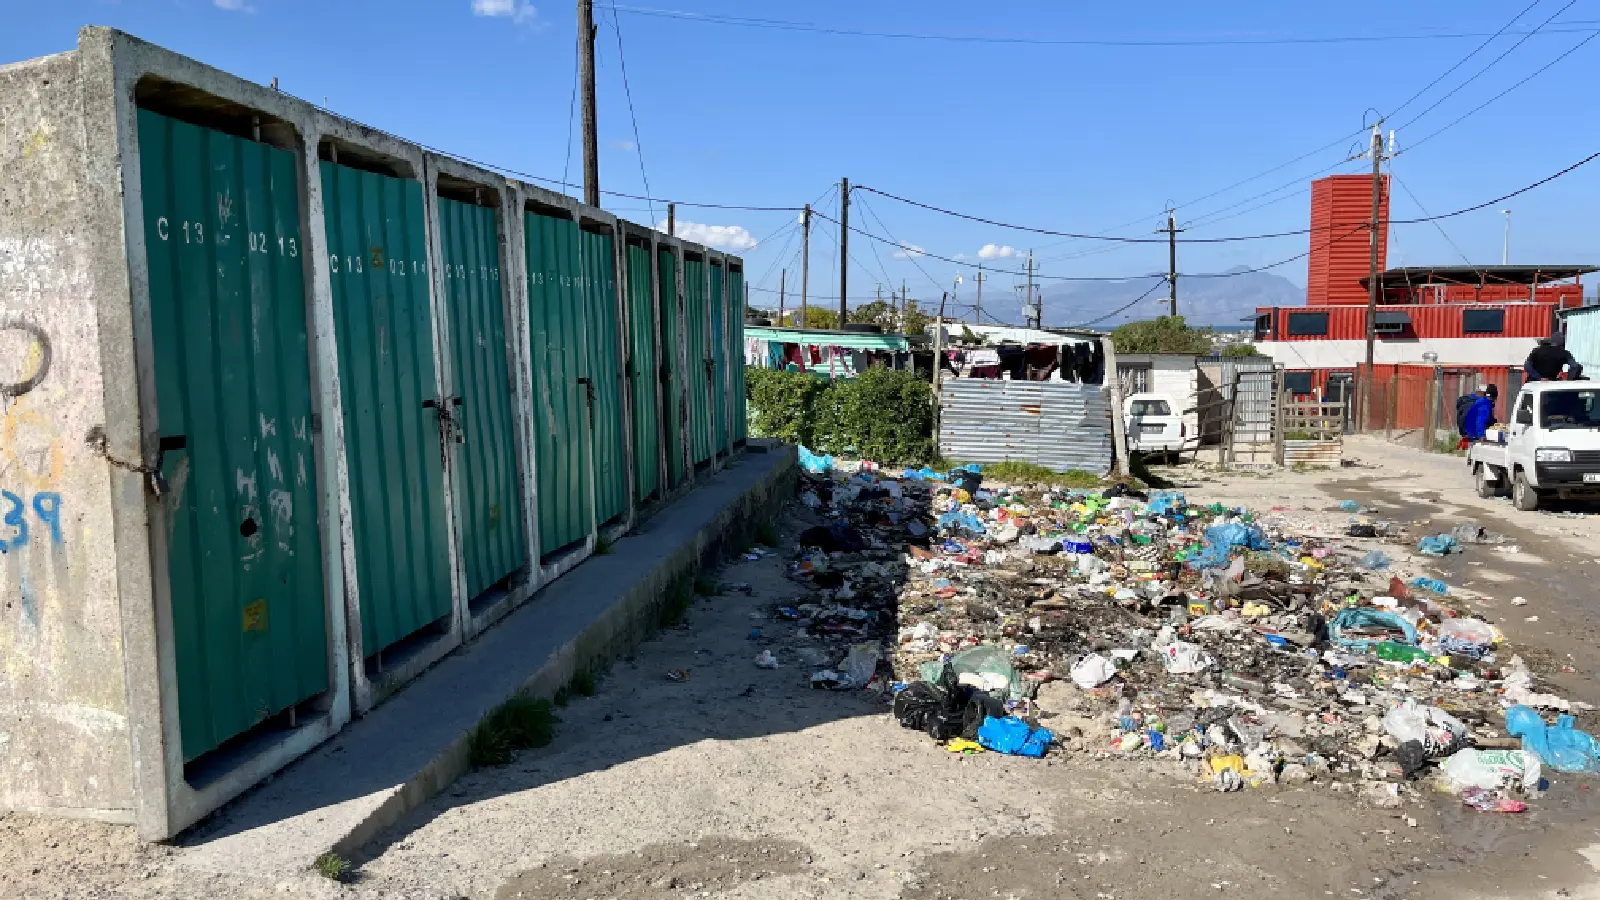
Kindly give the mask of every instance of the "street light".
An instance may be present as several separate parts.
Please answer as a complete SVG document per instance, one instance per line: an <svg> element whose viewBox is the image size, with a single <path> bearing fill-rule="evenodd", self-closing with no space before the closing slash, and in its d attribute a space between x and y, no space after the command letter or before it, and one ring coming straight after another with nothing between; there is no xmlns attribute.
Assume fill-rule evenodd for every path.
<svg viewBox="0 0 1600 900"><path fill-rule="evenodd" d="M1511 211L1508 209L1503 209L1499 211L1504 215L1505 219L1504 238L1502 260L1502 265L1508 265L1509 245L1509 237L1511 224L1510 219Z"/></svg>

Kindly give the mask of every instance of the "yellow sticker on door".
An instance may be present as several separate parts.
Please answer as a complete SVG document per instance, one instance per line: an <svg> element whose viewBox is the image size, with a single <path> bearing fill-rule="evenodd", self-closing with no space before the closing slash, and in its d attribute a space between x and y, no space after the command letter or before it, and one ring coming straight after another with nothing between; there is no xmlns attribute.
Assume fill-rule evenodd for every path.
<svg viewBox="0 0 1600 900"><path fill-rule="evenodd" d="M263 599L257 599L243 606L243 632L250 632L265 633L268 629L268 618L267 601Z"/></svg>

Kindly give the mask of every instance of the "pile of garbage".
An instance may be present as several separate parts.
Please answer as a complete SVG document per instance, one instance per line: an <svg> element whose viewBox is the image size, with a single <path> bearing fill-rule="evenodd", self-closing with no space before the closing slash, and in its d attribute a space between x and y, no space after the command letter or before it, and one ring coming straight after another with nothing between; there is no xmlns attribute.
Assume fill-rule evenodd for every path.
<svg viewBox="0 0 1600 900"><path fill-rule="evenodd" d="M1539 690L1536 678L1491 622L1461 613L1444 582L1422 578L1406 583L1337 537L1309 533L1281 514L1191 503L1182 492L986 487L976 465L941 474L925 468L891 475L871 464L849 465L808 454L799 499L825 523L803 533L789 574L809 596L777 611L819 644L801 655L817 665L811 684L822 689L873 689L892 699L895 718L960 752L996 751L1038 757L1048 751L1169 760L1224 791L1274 784L1361 785L1376 801L1393 806L1418 778L1434 778L1480 810L1517 811L1542 789L1543 770L1600 771L1600 747L1565 714L1551 726L1542 716L1585 707Z"/></svg>

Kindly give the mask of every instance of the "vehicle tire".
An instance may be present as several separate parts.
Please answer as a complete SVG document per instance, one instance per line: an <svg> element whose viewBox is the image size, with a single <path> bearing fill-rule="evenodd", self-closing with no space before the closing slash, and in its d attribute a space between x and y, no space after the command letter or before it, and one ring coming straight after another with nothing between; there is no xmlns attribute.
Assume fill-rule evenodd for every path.
<svg viewBox="0 0 1600 900"><path fill-rule="evenodd" d="M1476 492L1479 497L1487 499L1496 497L1500 492L1500 488L1496 480L1491 478L1491 468L1483 463L1477 463L1474 469Z"/></svg>
<svg viewBox="0 0 1600 900"><path fill-rule="evenodd" d="M1515 508L1524 511L1533 511L1538 509L1540 499L1538 491L1528 484L1525 472L1519 470L1514 474L1512 486L1512 500Z"/></svg>

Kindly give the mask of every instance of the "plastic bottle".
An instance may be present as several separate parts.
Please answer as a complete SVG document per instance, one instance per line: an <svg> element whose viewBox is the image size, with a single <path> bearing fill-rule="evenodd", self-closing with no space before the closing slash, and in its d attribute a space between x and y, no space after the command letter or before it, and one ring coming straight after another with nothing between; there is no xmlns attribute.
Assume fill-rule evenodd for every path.
<svg viewBox="0 0 1600 900"><path fill-rule="evenodd" d="M1404 644L1388 641L1378 643L1373 646L1373 652L1381 659L1389 661L1404 662L1425 661L1430 659L1430 655L1422 649Z"/></svg>

